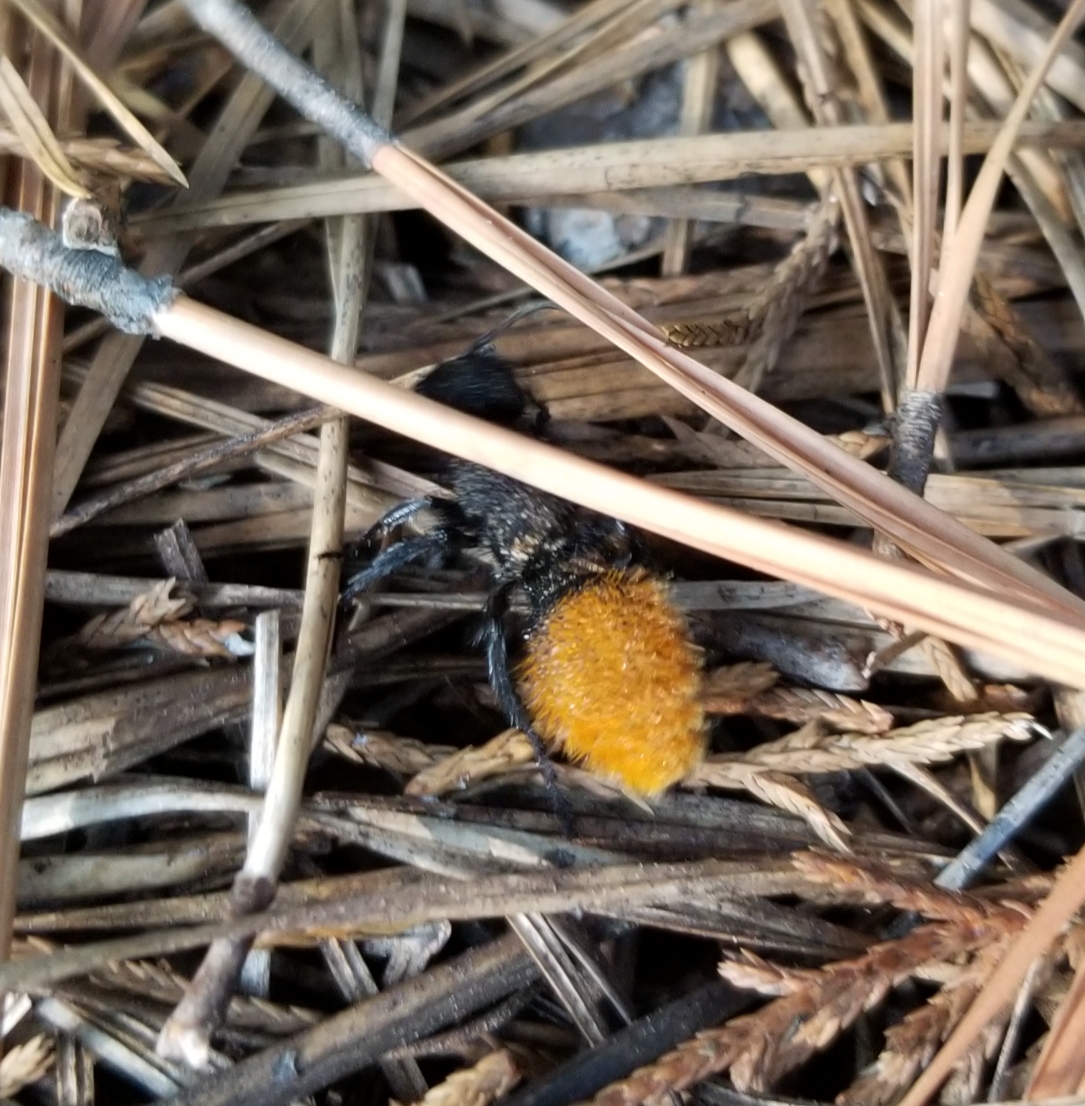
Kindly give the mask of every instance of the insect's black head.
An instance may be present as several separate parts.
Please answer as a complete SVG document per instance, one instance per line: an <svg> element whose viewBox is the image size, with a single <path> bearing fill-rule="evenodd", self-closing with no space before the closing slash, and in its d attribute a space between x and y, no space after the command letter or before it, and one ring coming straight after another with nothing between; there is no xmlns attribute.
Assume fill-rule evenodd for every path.
<svg viewBox="0 0 1085 1106"><path fill-rule="evenodd" d="M416 387L418 393L465 413L502 425L513 425L523 418L529 401L513 377L508 365L496 353L492 345L473 346L461 356L442 362Z"/></svg>

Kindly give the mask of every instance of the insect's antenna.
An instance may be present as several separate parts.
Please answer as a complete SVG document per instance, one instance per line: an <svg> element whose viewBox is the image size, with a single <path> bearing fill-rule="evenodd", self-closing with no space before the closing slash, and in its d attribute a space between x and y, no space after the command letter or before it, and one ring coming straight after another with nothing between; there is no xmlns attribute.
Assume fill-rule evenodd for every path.
<svg viewBox="0 0 1085 1106"><path fill-rule="evenodd" d="M530 301L519 308L473 343L469 352L473 352L488 345L499 335L513 326L524 318L540 311L549 310L561 311L562 309L547 299L540 301Z"/></svg>

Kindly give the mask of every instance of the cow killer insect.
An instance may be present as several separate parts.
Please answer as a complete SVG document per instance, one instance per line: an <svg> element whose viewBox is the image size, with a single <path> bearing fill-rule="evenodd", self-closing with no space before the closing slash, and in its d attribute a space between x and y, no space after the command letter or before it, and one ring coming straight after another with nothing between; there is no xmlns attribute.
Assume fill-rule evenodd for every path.
<svg viewBox="0 0 1085 1106"><path fill-rule="evenodd" d="M485 561L494 583L483 612L482 634L491 685L508 722L528 735L551 783L554 773L546 752L557 751L636 795L653 796L685 777L704 755L705 723L699 700L700 658L682 614L672 603L666 581L646 566L635 536L619 521L585 510L482 467L446 457L435 478L451 492L451 498L428 497L409 500L391 509L366 536L369 541L386 535L424 509L435 519L422 533L394 540L348 581L342 596L347 602L387 576L412 563L445 564L464 555ZM527 402L506 364L488 346L476 346L463 356L440 364L417 388L418 392L468 413L510 425L522 417ZM510 663L507 628L511 599L519 593L526 597L529 613L520 655Z"/></svg>

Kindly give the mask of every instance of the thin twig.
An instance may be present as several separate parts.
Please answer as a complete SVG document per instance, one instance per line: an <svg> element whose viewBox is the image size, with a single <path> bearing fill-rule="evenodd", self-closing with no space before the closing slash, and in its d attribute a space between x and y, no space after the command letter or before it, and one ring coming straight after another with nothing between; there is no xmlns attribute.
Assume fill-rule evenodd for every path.
<svg viewBox="0 0 1085 1106"><path fill-rule="evenodd" d="M284 417L248 434L240 435L191 452L182 460L127 482L115 485L98 495L82 501L51 524L50 538L58 537L116 507L164 488L231 459L254 452L282 439L311 429L329 420L335 414L330 408L320 407Z"/></svg>
<svg viewBox="0 0 1085 1106"><path fill-rule="evenodd" d="M975 837L940 874L936 881L940 886L957 889L967 886L979 876L986 865L1054 797L1085 759L1085 727L1069 735L1049 757L1042 767L1031 776L1029 780L1003 807L982 833Z"/></svg>

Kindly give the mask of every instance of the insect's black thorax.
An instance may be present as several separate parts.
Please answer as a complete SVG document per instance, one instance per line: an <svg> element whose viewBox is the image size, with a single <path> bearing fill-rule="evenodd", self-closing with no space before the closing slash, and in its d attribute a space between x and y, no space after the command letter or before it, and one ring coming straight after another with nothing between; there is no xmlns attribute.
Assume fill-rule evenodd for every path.
<svg viewBox="0 0 1085 1106"><path fill-rule="evenodd" d="M455 502L467 528L491 558L500 583L520 581L537 615L548 608L560 595L602 571L627 565L635 559L634 539L625 526L615 520L576 508L571 503L538 491L502 475L469 463L451 462L446 478L455 494Z"/></svg>

